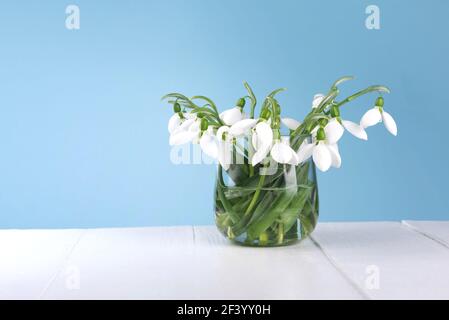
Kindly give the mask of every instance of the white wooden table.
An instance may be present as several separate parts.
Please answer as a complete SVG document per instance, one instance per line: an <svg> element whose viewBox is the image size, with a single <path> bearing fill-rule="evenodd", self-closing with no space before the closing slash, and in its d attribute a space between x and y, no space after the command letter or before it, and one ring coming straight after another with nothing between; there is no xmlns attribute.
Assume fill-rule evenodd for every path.
<svg viewBox="0 0 449 320"><path fill-rule="evenodd" d="M230 244L212 227L168 227L146 228L58 230L0 230L0 299L252 299L449 299L449 222L428 222L404 221L399 222L341 223L320 223L312 238L292 246L277 248L249 248Z"/></svg>

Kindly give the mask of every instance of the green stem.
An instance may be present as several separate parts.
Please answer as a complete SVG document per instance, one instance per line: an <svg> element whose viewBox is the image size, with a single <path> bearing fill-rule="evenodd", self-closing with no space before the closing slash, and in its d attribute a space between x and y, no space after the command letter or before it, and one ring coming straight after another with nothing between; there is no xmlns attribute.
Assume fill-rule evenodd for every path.
<svg viewBox="0 0 449 320"><path fill-rule="evenodd" d="M390 93L390 91L387 87L378 85L373 85L375 86L371 86L352 95L343 100L339 103L338 102L337 107L339 107L363 95L374 91L389 93Z"/></svg>
<svg viewBox="0 0 449 320"><path fill-rule="evenodd" d="M278 244L282 244L284 240L284 224L281 222L279 222L278 229Z"/></svg>
<svg viewBox="0 0 449 320"><path fill-rule="evenodd" d="M265 179L266 175L261 175L254 195L244 215L246 215L245 216L251 212L256 204L260 194L262 186L263 186Z"/></svg>

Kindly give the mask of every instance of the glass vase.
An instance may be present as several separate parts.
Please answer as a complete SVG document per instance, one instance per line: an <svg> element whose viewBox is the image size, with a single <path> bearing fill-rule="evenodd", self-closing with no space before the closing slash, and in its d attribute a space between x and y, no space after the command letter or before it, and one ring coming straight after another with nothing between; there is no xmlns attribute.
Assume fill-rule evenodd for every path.
<svg viewBox="0 0 449 320"><path fill-rule="evenodd" d="M215 193L215 217L216 225L222 234L233 242L248 246L280 246L292 244L307 237L315 228L318 217L318 192L315 165L310 158L309 160L296 166L283 164L259 165L253 168L246 163L232 164L225 170L222 166L218 165Z"/></svg>

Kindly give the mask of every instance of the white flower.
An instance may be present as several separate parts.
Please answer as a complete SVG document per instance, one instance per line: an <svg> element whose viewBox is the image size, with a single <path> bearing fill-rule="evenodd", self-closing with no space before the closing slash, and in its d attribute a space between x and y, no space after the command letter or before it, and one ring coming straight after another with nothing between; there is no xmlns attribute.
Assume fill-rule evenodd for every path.
<svg viewBox="0 0 449 320"><path fill-rule="evenodd" d="M218 148L218 152L217 157L220 164L224 170L228 170L232 161L232 142L231 144L232 137L229 133L229 126L221 126L217 131L216 135Z"/></svg>
<svg viewBox="0 0 449 320"><path fill-rule="evenodd" d="M321 102L322 102L325 97L326 96L320 93L316 94L315 93L312 103L312 107L313 109L318 107Z"/></svg>
<svg viewBox="0 0 449 320"><path fill-rule="evenodd" d="M379 106L375 106L375 107L367 111L363 116L360 123L363 128L366 128L377 124L383 122L386 128L392 135L397 136L397 126L395 121L390 114L383 110L383 107Z"/></svg>
<svg viewBox="0 0 449 320"><path fill-rule="evenodd" d="M293 131L297 129L301 123L298 121L292 118L282 118L281 120L282 124L284 124L288 129L293 130Z"/></svg>
<svg viewBox="0 0 449 320"><path fill-rule="evenodd" d="M316 143L310 143L304 142L299 149L297 154L300 162L304 162L312 156L314 162L318 169L324 172L328 170L332 166L338 168L341 166L341 157L339 153L338 146L337 144L329 144L324 141L320 141Z"/></svg>
<svg viewBox="0 0 449 320"><path fill-rule="evenodd" d="M263 160L270 152L273 142L273 132L269 124L264 121L260 121L255 127L254 132L252 136L252 145L256 151L253 156L251 161L253 166L255 166Z"/></svg>
<svg viewBox="0 0 449 320"><path fill-rule="evenodd" d="M178 113L174 113L170 118L168 124L168 130L170 134L180 127L183 122L189 119L193 119L196 118L196 114L189 113L185 113L177 112Z"/></svg>
<svg viewBox="0 0 449 320"><path fill-rule="evenodd" d="M200 131L199 122L200 124L199 118L193 118L187 119L180 124L177 128L173 130L170 136L169 143L171 146L175 145L179 145L194 141L195 139L199 137Z"/></svg>
<svg viewBox="0 0 449 320"><path fill-rule="evenodd" d="M231 126L237 122L243 119L244 119L245 115L240 107L235 107L230 109L226 110L219 115L220 119L228 126Z"/></svg>
<svg viewBox="0 0 449 320"><path fill-rule="evenodd" d="M363 127L351 121L345 120L341 120L341 124L337 118L332 118L324 128L325 133L329 144L334 144L338 142L341 138L343 134L345 129L353 135L358 138L364 140L368 140L367 134ZM315 136L317 131L319 127L318 126L312 131L312 135Z"/></svg>
<svg viewBox="0 0 449 320"><path fill-rule="evenodd" d="M202 150L205 154L214 159L218 159L218 144L216 136L215 136L213 131L213 127L209 127L202 135L200 139L199 138L199 143Z"/></svg>
<svg viewBox="0 0 449 320"><path fill-rule="evenodd" d="M299 162L304 162L312 156L314 162L318 169L324 172L328 170L332 166L338 168L341 166L341 157L339 153L338 145L334 142L329 140L327 134L323 128L319 128L317 131L316 136L311 144L306 141L304 141L301 145L297 153Z"/></svg>
<svg viewBox="0 0 449 320"><path fill-rule="evenodd" d="M276 140L272 148L270 153L272 158L277 162L283 164L287 164L296 165L299 163L299 159L296 153L289 145L288 141L288 137L283 137L282 141L280 140Z"/></svg>

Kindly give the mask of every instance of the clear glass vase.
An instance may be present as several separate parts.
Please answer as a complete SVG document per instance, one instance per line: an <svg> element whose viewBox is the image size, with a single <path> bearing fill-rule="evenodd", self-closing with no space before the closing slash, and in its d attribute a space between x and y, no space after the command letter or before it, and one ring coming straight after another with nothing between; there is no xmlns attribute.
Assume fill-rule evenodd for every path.
<svg viewBox="0 0 449 320"><path fill-rule="evenodd" d="M225 171L222 166L218 165L215 193L215 219L217 227L224 236L236 243L249 246L281 246L291 244L307 237L315 228L318 217L318 192L315 165L311 159L297 166L279 164L251 167L247 164L233 164Z"/></svg>

